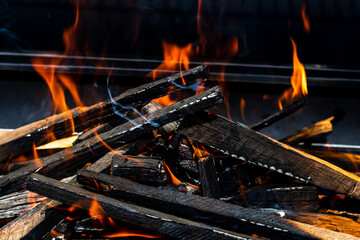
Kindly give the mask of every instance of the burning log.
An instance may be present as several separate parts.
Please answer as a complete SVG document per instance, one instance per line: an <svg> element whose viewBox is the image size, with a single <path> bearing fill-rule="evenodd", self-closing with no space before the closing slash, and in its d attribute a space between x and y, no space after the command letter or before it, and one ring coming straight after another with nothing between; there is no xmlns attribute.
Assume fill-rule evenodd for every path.
<svg viewBox="0 0 360 240"><path fill-rule="evenodd" d="M219 184L217 180L214 158L211 156L205 156L200 158L199 159L198 164L201 184L203 193L204 196L216 198L218 199L220 196Z"/></svg>
<svg viewBox="0 0 360 240"><path fill-rule="evenodd" d="M342 152L336 152L330 151L320 150L300 149L303 151L320 158L324 159L333 164L342 168L347 171L352 172L360 172L360 155Z"/></svg>
<svg viewBox="0 0 360 240"><path fill-rule="evenodd" d="M0 139L0 162L6 161L11 157L21 154L22 152L31 151L33 144L37 145L46 143L44 141L49 132L52 132L56 138L61 138L71 136L74 131L72 124L75 126L75 131L80 132L104 122L116 118L120 118L114 113L113 101L117 102L124 106L134 108L140 107L146 104L150 100L167 94L172 86L182 84L183 78L190 85L194 84L197 78L203 78L207 77L207 67L203 65L150 83L131 89L112 99L94 105L90 107L79 107L24 126L9 132ZM124 113L125 109L117 109Z"/></svg>
<svg viewBox="0 0 360 240"><path fill-rule="evenodd" d="M336 191L336 192L360 199L360 177L346 171L323 160L293 148L254 131L243 125L232 122L222 117L211 114L206 113L188 119L183 121L184 125L180 126L179 132L209 148L222 152L224 154L240 160L266 168L307 183L311 183L317 186Z"/></svg>
<svg viewBox="0 0 360 240"><path fill-rule="evenodd" d="M249 126L249 128L254 129L252 130L258 131L273 124L274 123L286 117L300 109L305 105L305 100L303 99L300 100L295 102L287 106L282 110L277 112L262 120L254 124Z"/></svg>
<svg viewBox="0 0 360 240"><path fill-rule="evenodd" d="M272 208L288 210L299 211L316 211L320 208L319 201L318 192L316 187L312 186L300 185L296 184L288 185L278 185L271 185L259 186L249 189L244 192L246 199L246 203L261 208Z"/></svg>
<svg viewBox="0 0 360 240"><path fill-rule="evenodd" d="M295 134L285 138L281 140L280 141L286 144L294 146L295 145L301 142L308 141L315 139L323 138L330 134L333 130L333 122L335 118L334 116L333 116L329 118L315 123L310 126L304 128L300 130Z"/></svg>
<svg viewBox="0 0 360 240"><path fill-rule="evenodd" d="M163 163L163 159L159 158L143 156L129 156L119 155L115 153L111 155L112 159L111 170L112 175L126 178L142 183L154 185L163 185L167 180Z"/></svg>
<svg viewBox="0 0 360 240"><path fill-rule="evenodd" d="M29 165L8 174L0 178L0 192L5 193L19 189L29 174L40 169L42 173L55 176L62 172L60 170L64 165L69 170L76 168L84 164L84 162L94 160L102 156L108 151L108 147L113 148L119 147L125 143L133 140L147 132L153 130L158 127L182 118L186 115L201 111L221 102L223 98L221 92L221 88L217 86L197 95L192 96L188 98L156 111L152 114L144 117L140 117L130 122L125 123L112 129L112 130L91 138L72 147L58 152L47 157L41 159L42 168L35 164Z"/></svg>
<svg viewBox="0 0 360 240"><path fill-rule="evenodd" d="M360 238L360 223L348 218L340 216L329 214L309 212L302 212L284 211L286 219L291 219L300 222L305 223L324 228L342 233L347 233Z"/></svg>
<svg viewBox="0 0 360 240"><path fill-rule="evenodd" d="M282 239L291 237L314 238L323 238L327 234L331 233L318 228L283 219L275 215L266 213L253 209L244 208L239 206L226 203L216 199L187 194L167 189L162 189L138 184L122 178L85 171L79 171L78 176L78 181L83 184L99 191L98 187L105 193L111 196L143 206L152 208L160 211L169 212L183 217L192 218L229 229L236 224L236 230L246 234L254 233L274 239ZM293 227L295 223L298 227ZM309 228L312 228L311 232L309 232Z"/></svg>
<svg viewBox="0 0 360 240"><path fill-rule="evenodd" d="M1 228L0 233L0 239L20 239L24 237L33 232L36 232L36 235L42 236L42 233L46 234L46 229L51 228L58 223L66 217L56 211L51 210L51 207L56 207L61 205L62 203L54 200L50 200L46 203L42 202L32 209L26 212L16 219ZM125 145L114 150L117 152L123 154L133 154L137 153L141 145L150 143L148 139L141 139ZM90 171L99 172L103 172L110 168L111 162L111 158L107 157L107 156L115 153L110 151L108 154L98 160L86 168ZM70 178L62 180L62 181L71 183L75 183L75 179L68 179ZM43 227L44 224L47 227Z"/></svg>
<svg viewBox="0 0 360 240"><path fill-rule="evenodd" d="M167 236L177 239L243 239L257 239L252 237L225 230L204 224L198 223L160 212L120 201L73 186L69 184L62 183L53 179L48 178L38 174L32 174L29 179L26 186L31 191L33 191L39 194L65 203L71 205L78 203L77 206L84 209L89 209L92 202L96 200L104 210L106 215L144 228L162 233Z"/></svg>

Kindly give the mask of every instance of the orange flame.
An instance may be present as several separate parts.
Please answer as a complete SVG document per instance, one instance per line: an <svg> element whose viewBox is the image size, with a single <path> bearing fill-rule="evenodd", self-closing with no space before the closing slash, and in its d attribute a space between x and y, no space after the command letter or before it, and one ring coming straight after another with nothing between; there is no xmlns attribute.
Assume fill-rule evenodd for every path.
<svg viewBox="0 0 360 240"><path fill-rule="evenodd" d="M90 215L88 216L94 217L99 220L102 225L106 225L106 221L105 223L107 217L103 216L107 213L105 211L100 205L96 199L93 199L93 200L89 208L88 214Z"/></svg>
<svg viewBox="0 0 360 240"><path fill-rule="evenodd" d="M280 110L283 110L282 101L284 101L289 104L293 100L300 97L305 96L308 94L307 85L306 75L305 70L303 65L299 60L297 54L297 48L296 44L292 38L290 37L293 47L293 72L291 78L291 82L292 88L286 90L281 97L280 97L278 102Z"/></svg>
<svg viewBox="0 0 360 240"><path fill-rule="evenodd" d="M172 183L174 184L178 184L183 183L176 177L175 176L171 171L169 167L168 167L166 163L164 163L165 168L169 174L171 178Z"/></svg>
<svg viewBox="0 0 360 240"><path fill-rule="evenodd" d="M189 141L191 145L194 150L193 156L194 160L195 158L199 158L204 156L211 155L205 148L205 147L197 142L195 142L190 139Z"/></svg>
<svg viewBox="0 0 360 240"><path fill-rule="evenodd" d="M64 112L69 109L66 102L65 97L65 88L69 91L73 98L75 102L78 106L83 106L78 93L77 88L73 80L69 77L63 74L56 73L56 69L61 63L63 59L54 59L46 60L39 58L32 58L32 63L33 67L38 74L44 79L48 86L50 90L53 99L54 105L54 112ZM64 59L71 53L72 49L75 44L75 34L77 30L79 18L79 9L77 5L76 18L75 23L70 27L64 30L63 35L63 41L65 46ZM75 129L73 121L71 121L71 128L74 133ZM72 119L70 112L69 114L69 118Z"/></svg>
<svg viewBox="0 0 360 240"><path fill-rule="evenodd" d="M41 168L42 166L43 168L43 164L41 160L38 155L35 144L33 142L33 149L34 161L37 167Z"/></svg>
<svg viewBox="0 0 360 240"><path fill-rule="evenodd" d="M153 238L160 238L160 236L156 236L148 234L144 234L140 233L131 232L124 230L122 230L116 233L105 235L103 235L103 237L108 238L125 237L136 237Z"/></svg>
<svg viewBox="0 0 360 240"><path fill-rule="evenodd" d="M246 103L244 99L242 98L241 97L240 103L241 115L244 122L245 123L247 123L245 116L245 111Z"/></svg>
<svg viewBox="0 0 360 240"><path fill-rule="evenodd" d="M171 105L177 101L176 99L174 100L171 99L170 94L171 92L175 90L176 87L175 86L171 86L169 89L169 94L166 95L162 97L155 99L154 99L150 102L158 102L161 106L165 107Z"/></svg>
<svg viewBox="0 0 360 240"><path fill-rule="evenodd" d="M303 1L303 3L301 11L301 15L304 26L304 30L306 33L310 33L310 21L307 15L306 14L306 1Z"/></svg>
<svg viewBox="0 0 360 240"><path fill-rule="evenodd" d="M149 72L148 76L152 76L154 81L159 75L161 76L168 71L175 72L175 70L180 69L180 72L182 72L182 66L186 70L190 69L189 68L190 57L193 53L193 48L191 43L185 46L186 47L181 47L175 44L171 44L164 41L162 43L163 49L163 53L164 61L155 69L150 73ZM185 84L186 86L186 81L182 78L184 86Z"/></svg>

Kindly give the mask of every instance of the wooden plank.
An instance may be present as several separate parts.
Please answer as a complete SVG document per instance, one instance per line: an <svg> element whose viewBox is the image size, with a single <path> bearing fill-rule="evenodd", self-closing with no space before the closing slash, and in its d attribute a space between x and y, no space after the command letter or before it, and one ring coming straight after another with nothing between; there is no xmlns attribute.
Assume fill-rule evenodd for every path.
<svg viewBox="0 0 360 240"><path fill-rule="evenodd" d="M162 158L151 157L145 156L130 156L120 155L115 153L112 156L111 173L112 175L130 179L137 182L142 183L154 185L161 185L165 184L167 180L164 166Z"/></svg>
<svg viewBox="0 0 360 240"><path fill-rule="evenodd" d="M128 122L116 127L109 131L84 141L70 148L58 152L52 155L40 159L42 163L43 167L33 164L22 168L8 174L0 178L0 191L2 194L11 192L20 188L22 184L30 173L41 170L42 173L52 176L61 175L65 166L67 171L78 168L86 162L95 160L102 156L109 151L104 142L113 149L122 145L127 142L131 141L158 127L182 118L189 114L193 114L213 106L218 103L222 102L222 90L218 85L206 91L183 100L161 109L145 117L140 117L130 122Z"/></svg>
<svg viewBox="0 0 360 240"><path fill-rule="evenodd" d="M215 165L214 159L213 156L209 155L208 156L200 157L198 161L198 164L200 179L201 184L203 193L204 196L211 197L218 199L220 196L219 184L217 180Z"/></svg>
<svg viewBox="0 0 360 240"><path fill-rule="evenodd" d="M54 200L47 200L47 204L43 203L39 204L31 210L27 211L19 217L2 227L0 231L0 239L17 240L17 239L26 238L26 236L30 235L34 232L36 232L32 235L41 236L40 230L45 232L50 229L57 224L66 217L59 213L58 211L52 210L50 206L61 206L62 203ZM103 172L110 168L111 158L105 157L108 155L114 154L114 152L110 152L98 160L94 163L87 167L88 170L96 172ZM142 144L146 144L150 141L147 139L141 139L125 145L114 150L122 154L136 154L139 148ZM68 179L61 180L65 182L75 183L75 179L72 180ZM44 224L47 227L43 227Z"/></svg>
<svg viewBox="0 0 360 240"><path fill-rule="evenodd" d="M62 138L71 136L74 133L71 127L73 119L76 132L80 132L112 119L116 118L121 119L115 114L112 100L108 100L88 107L78 107L63 113L55 115L39 121L21 127L9 132L0 139L0 162L7 161L11 156L14 157L24 152L31 151L34 142L36 146L47 143L46 138L50 131L57 138ZM196 78L205 78L207 75L207 67L203 65L192 69L166 77L157 81L148 83L138 87L126 91L113 99L113 101L117 102L126 107L140 107L146 104L153 99L168 94L170 87L177 85L182 85L183 78L190 85L196 82ZM124 109L117 109L121 112L124 113Z"/></svg>
<svg viewBox="0 0 360 240"><path fill-rule="evenodd" d="M282 110L277 112L262 120L254 124L249 126L249 128L254 129L252 130L258 131L273 124L274 123L286 117L295 112L301 108L305 105L305 100L303 99L300 100L295 102L287 106Z"/></svg>
<svg viewBox="0 0 360 240"><path fill-rule="evenodd" d="M357 176L314 156L308 154L272 139L264 135L254 131L242 124L232 122L222 117L205 112L196 116L188 118L180 128L179 132L209 148L219 151L224 154L240 160L269 169L304 182L313 184L349 196L360 199L360 178Z"/></svg>
<svg viewBox="0 0 360 240"><path fill-rule="evenodd" d="M37 174L32 174L29 179L26 185L27 189L47 197L72 205L76 203L78 207L88 210L92 202L96 200L104 211L106 215L141 227L147 229L159 232L169 237L176 239L256 239L256 238L206 225L181 218L168 214L138 206L120 201L73 186L69 184L65 184L50 178Z"/></svg>
<svg viewBox="0 0 360 240"><path fill-rule="evenodd" d="M104 174L100 174L84 170L86 171L79 171L77 179L82 185L91 186L98 191L100 190L95 186L99 186L103 192L119 199L127 201L143 206L166 212L180 216L205 222L209 224L218 226L247 234L255 234L273 239L304 238L316 238L321 235L313 235L309 232L305 232L300 228L294 228L292 222L272 214L262 212L258 210L245 208L227 203L216 199L187 194L166 188L158 188L142 185L125 179ZM230 229L235 226L236 229Z"/></svg>

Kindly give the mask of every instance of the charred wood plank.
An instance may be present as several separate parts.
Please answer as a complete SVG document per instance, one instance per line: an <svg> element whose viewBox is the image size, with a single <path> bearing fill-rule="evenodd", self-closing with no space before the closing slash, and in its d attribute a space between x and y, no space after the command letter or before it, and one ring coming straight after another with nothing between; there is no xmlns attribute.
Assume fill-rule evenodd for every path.
<svg viewBox="0 0 360 240"><path fill-rule="evenodd" d="M26 125L4 135L0 140L0 162L6 161L12 156L16 156L23 152L31 151L33 144L37 145L46 143L45 139L48 133L52 132L56 138L70 137L73 133L72 122L73 120L76 132L80 132L104 122L110 119L119 118L114 112L112 100L117 102L126 107L140 107L148 103L151 99L160 97L167 94L172 86L182 84L183 78L190 85L195 83L197 78L205 78L207 75L207 67L203 65L150 83L131 89L112 99L94 105L89 107L79 107L57 115ZM124 112L124 109L117 109L121 112Z"/></svg>
<svg viewBox="0 0 360 240"><path fill-rule="evenodd" d="M162 189L138 184L129 180L104 174L99 174L84 170L79 172L77 178L80 183L98 190L97 185L105 193L117 198L124 200L143 206L166 212L170 212L179 216L193 219L222 227L247 234L253 233L273 239L296 238L316 238L322 235L311 234L293 226L293 222L281 218L275 215L266 213L253 209L244 208L239 206L230 204L216 199L187 194L165 188ZM230 229L235 226L236 229ZM315 229L315 232L320 231Z"/></svg>
<svg viewBox="0 0 360 240"><path fill-rule="evenodd" d="M77 206L84 209L89 209L92 202L96 200L105 211L106 215L141 227L147 229L159 232L176 239L239 239L243 238L248 239L253 239L255 238L203 224L184 219L168 214L123 202L98 194L67 184L62 183L53 179L37 174L32 174L29 179L26 185L26 188L39 194L62 202L71 205L78 203Z"/></svg>
<svg viewBox="0 0 360 240"><path fill-rule="evenodd" d="M343 233L347 233L360 238L360 223L348 218L342 216L338 216L331 214L320 213L310 212L304 212L284 211L286 219L291 219L300 222L305 223L335 231Z"/></svg>
<svg viewBox="0 0 360 240"><path fill-rule="evenodd" d="M205 112L196 116L188 118L180 128L179 132L209 148L219 151L224 154L243 161L269 169L304 182L313 184L317 186L332 190L336 192L360 199L360 178L357 176L329 163L326 161L293 148L252 130L242 124L236 123L219 116Z"/></svg>
<svg viewBox="0 0 360 240"><path fill-rule="evenodd" d="M217 180L217 178L214 159L213 156L209 155L209 156L200 157L198 161L198 164L200 179L201 184L204 197L205 196L210 197L218 199L220 196L219 184Z"/></svg>
<svg viewBox="0 0 360 240"><path fill-rule="evenodd" d="M112 130L93 137L72 147L58 152L47 157L41 158L42 167L32 164L10 173L0 178L0 192L5 193L13 191L19 188L29 174L40 169L42 173L54 176L63 173L59 169L66 165L66 171L80 167L84 162L97 159L102 156L108 151L108 147L116 148L143 135L143 134L156 128L184 117L184 116L198 112L208 108L222 101L222 90L218 85L202 93L195 95L166 107L158 110L151 114L144 117L140 117L130 122L125 123L112 129ZM105 141L107 146L103 145Z"/></svg>
<svg viewBox="0 0 360 240"><path fill-rule="evenodd" d="M142 183L154 185L163 185L167 180L163 160L159 158L144 156L126 156L115 152L112 156L111 171L111 175L127 178L137 182Z"/></svg>
<svg viewBox="0 0 360 240"><path fill-rule="evenodd" d="M246 203L255 206L259 208L272 208L288 210L299 211L317 211L320 207L319 199L318 194L317 188L313 186L301 185L295 185L274 184L268 185L255 187L247 190L244 193L246 199Z"/></svg>
<svg viewBox="0 0 360 240"><path fill-rule="evenodd" d="M295 145L301 142L308 141L315 139L321 139L325 137L330 134L333 130L333 122L335 118L334 116L333 116L329 118L315 123L311 125L300 130L296 133L295 134L280 140L280 142L282 142L289 145Z"/></svg>
<svg viewBox="0 0 360 240"><path fill-rule="evenodd" d="M322 150L301 149L301 150L310 154L328 161L329 162L344 169L345 170L351 172L360 172L360 155L350 153L342 152L337 152Z"/></svg>
<svg viewBox="0 0 360 240"><path fill-rule="evenodd" d="M305 100L303 99L301 99L287 106L282 110L277 112L262 120L254 124L248 127L254 130L257 131L269 126L278 121L286 117L300 109L305 105Z"/></svg>
<svg viewBox="0 0 360 240"><path fill-rule="evenodd" d="M29 235L43 236L41 232L45 233L49 230L55 225L62 221L66 217L57 211L51 209L51 205L53 207L61 206L62 203L54 200L49 200L46 204L44 202L40 203L32 209L26 212L14 220L2 227L0 231L0 239L16 240L18 239L25 238ZM143 144L147 144L150 140L146 139L141 139L125 145L114 150L123 154L136 154ZM86 168L90 171L99 172L103 172L110 168L111 162L111 158L105 157L110 154L113 154L113 152L109 152L108 154L98 160ZM76 183L75 179L64 179L61 181L72 183Z"/></svg>

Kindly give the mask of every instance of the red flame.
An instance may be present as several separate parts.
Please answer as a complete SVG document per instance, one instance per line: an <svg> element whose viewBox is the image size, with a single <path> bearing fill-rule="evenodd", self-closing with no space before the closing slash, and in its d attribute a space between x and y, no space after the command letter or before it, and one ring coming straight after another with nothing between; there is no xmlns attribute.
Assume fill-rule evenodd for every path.
<svg viewBox="0 0 360 240"><path fill-rule="evenodd" d="M304 0L303 3L301 11L301 15L304 26L304 30L306 33L310 33L310 21L307 15L306 14L306 1Z"/></svg>

